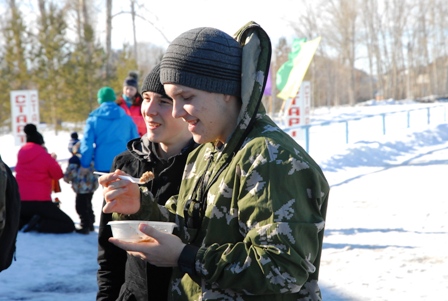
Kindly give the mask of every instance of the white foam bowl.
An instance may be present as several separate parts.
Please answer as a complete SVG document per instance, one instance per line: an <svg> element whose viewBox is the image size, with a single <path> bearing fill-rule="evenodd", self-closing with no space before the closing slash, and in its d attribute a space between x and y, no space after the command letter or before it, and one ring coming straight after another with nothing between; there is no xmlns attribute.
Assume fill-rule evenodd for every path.
<svg viewBox="0 0 448 301"><path fill-rule="evenodd" d="M134 242L142 240L148 237L138 230L139 224L143 223L149 225L153 227L159 231L168 233L172 233L174 228L177 226L175 223L169 222L145 221L137 220L125 220L121 221L113 221L107 222L111 227L113 237L125 241L130 242Z"/></svg>

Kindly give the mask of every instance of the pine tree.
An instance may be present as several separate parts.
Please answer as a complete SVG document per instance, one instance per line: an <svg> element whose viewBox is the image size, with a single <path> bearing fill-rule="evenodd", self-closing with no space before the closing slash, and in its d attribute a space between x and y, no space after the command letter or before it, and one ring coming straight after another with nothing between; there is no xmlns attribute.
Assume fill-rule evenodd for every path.
<svg viewBox="0 0 448 301"><path fill-rule="evenodd" d="M137 64L133 53L133 49L129 45L125 44L122 50L113 53L113 66L115 66L115 75L113 79L111 79L112 85L111 87L118 93L121 94L123 86L124 80L129 76L129 72L138 70ZM143 77L139 73L139 80Z"/></svg>
<svg viewBox="0 0 448 301"><path fill-rule="evenodd" d="M69 88L67 92L67 96L66 111L67 115L65 120L74 122L81 121L85 121L89 113L98 106L97 99L97 92L104 84L101 71L106 61L106 57L102 48L98 45L94 45L93 52L89 55L86 53L85 48L81 42L74 45L75 49L71 54L68 64L68 68L65 69L66 73L65 76L69 82Z"/></svg>
<svg viewBox="0 0 448 301"><path fill-rule="evenodd" d="M32 88L28 72L27 61L27 50L25 46L29 44L26 25L25 25L23 16L16 6L14 1L9 1L9 14L5 14L2 19L1 34L4 40L3 46L0 50L0 88L3 92L5 96L0 99L0 126L10 130L11 123L10 120L11 113L9 93L14 90L28 89Z"/></svg>
<svg viewBox="0 0 448 301"><path fill-rule="evenodd" d="M33 51L33 79L37 86L39 91L41 120L53 125L56 133L60 127L64 116L65 106L69 100L64 96L67 92L69 81L64 76L66 73L65 69L68 67L68 60L70 56L70 50L68 41L65 35L67 27L65 10L52 3L46 4L44 0L39 0L39 9L40 15L37 22L38 32L35 43L37 45Z"/></svg>
<svg viewBox="0 0 448 301"><path fill-rule="evenodd" d="M68 101L66 105L67 117L63 120L75 122L84 122L90 112L98 106L96 93L105 83L103 70L106 64L106 56L104 50L99 43L95 41L95 33L90 22L89 8L84 0L76 3L73 2L71 9L75 11L76 17L76 25L77 39L72 45L73 52L71 53L65 76L68 80L69 86L67 97Z"/></svg>

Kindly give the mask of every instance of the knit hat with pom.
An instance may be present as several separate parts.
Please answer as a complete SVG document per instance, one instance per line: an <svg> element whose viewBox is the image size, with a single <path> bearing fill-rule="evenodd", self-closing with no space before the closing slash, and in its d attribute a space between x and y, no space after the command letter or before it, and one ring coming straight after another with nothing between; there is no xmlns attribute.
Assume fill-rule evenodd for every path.
<svg viewBox="0 0 448 301"><path fill-rule="evenodd" d="M138 91L138 74L136 72L132 71L128 73L128 77L124 80L123 86L130 86L135 87Z"/></svg>
<svg viewBox="0 0 448 301"><path fill-rule="evenodd" d="M143 81L141 89L141 93L143 94L143 93L148 91L157 93L163 96L163 97L170 98L170 97L166 95L164 88L160 81L160 63L153 68L151 72L147 74Z"/></svg>
<svg viewBox="0 0 448 301"><path fill-rule="evenodd" d="M105 102L113 102L116 100L116 96L114 90L111 88L106 86L106 87L101 88L98 92L97 96L98 100L98 103L101 104Z"/></svg>
<svg viewBox="0 0 448 301"><path fill-rule="evenodd" d="M44 144L44 140L42 135L37 131L37 127L33 124L26 124L24 128L24 131L26 135L26 140L27 142L31 142L37 144L42 145Z"/></svg>

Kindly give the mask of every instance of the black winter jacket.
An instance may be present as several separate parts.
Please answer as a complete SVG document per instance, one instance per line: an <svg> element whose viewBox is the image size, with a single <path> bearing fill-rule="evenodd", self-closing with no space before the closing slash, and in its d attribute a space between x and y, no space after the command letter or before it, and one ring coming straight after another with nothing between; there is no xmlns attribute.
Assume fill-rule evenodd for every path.
<svg viewBox="0 0 448 301"><path fill-rule="evenodd" d="M165 268L157 267L127 254L125 251L108 242L108 238L112 236L111 230L107 223L112 220L112 214L101 213L98 242L98 260L99 268L97 272L97 280L98 284L97 301L109 300L166 300L171 273L171 268ZM156 179L147 183L147 187L152 193L159 204L164 204L169 197L178 193L185 164L188 155L197 145L193 140L182 150L181 154L172 157L167 160L159 159L155 150L157 145L149 141L144 135L143 137L129 141L127 145L128 150L116 156L113 163L111 171L119 169L135 177L139 177L146 171L152 171Z"/></svg>

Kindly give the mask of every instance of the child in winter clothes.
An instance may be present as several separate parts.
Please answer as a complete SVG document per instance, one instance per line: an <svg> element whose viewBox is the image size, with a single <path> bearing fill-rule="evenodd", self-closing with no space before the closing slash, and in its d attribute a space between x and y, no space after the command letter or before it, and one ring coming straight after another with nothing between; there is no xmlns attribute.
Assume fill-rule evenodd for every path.
<svg viewBox="0 0 448 301"><path fill-rule="evenodd" d="M92 163L89 169L89 172L83 175L79 173L81 163L79 150L81 142L78 139L78 134L75 132L71 134L71 138L68 149L72 153L72 157L69 159L69 163L64 175L64 181L72 184L72 189L76 192L75 207L80 219L81 228L75 231L82 234L87 234L91 231L94 231L94 227L95 217L92 209L92 205L91 201L93 196L94 191L98 188L98 182L97 177L93 174L94 168Z"/></svg>

